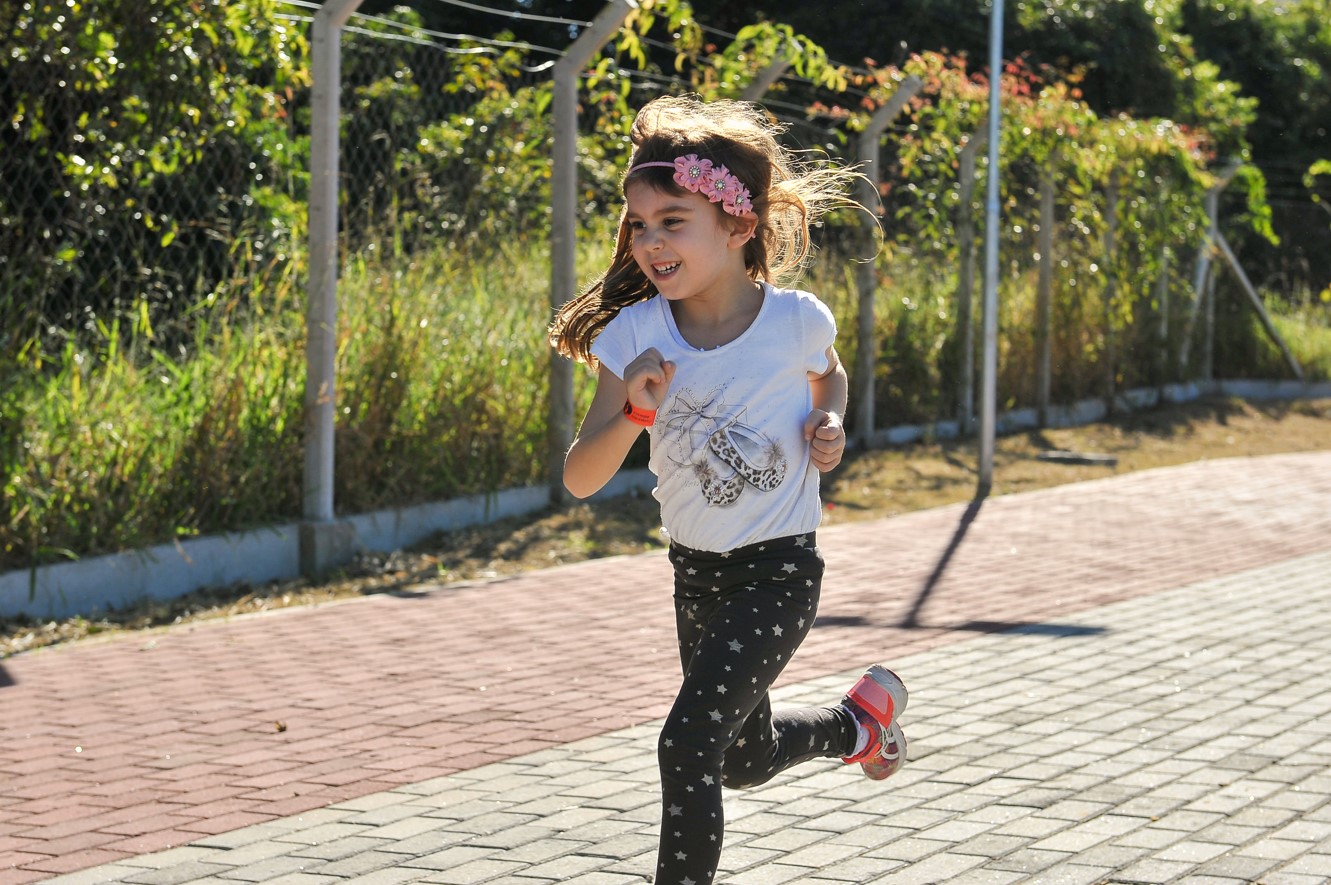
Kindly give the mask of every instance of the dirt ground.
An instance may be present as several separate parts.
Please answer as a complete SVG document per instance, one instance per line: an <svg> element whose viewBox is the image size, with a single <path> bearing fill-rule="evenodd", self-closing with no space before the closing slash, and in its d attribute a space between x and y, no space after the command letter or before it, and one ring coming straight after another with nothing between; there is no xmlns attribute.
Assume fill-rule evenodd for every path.
<svg viewBox="0 0 1331 885"><path fill-rule="evenodd" d="M0 619L0 657L119 631L157 629L204 618L221 618L410 587L486 579L592 558L645 552L663 546L655 501L648 495L566 507L483 526L436 535L410 550L363 557L336 577L317 583L300 580L200 592L165 603L149 603L104 617L40 623ZM1237 457L1331 448L1331 399L1254 404L1231 399L1212 400L1139 412L1083 427L1025 432L996 440L992 496L1204 459ZM824 525L878 518L973 499L977 490L977 448L975 440L921 443L881 450L849 453L840 467L824 480ZM1074 464L1060 452L1092 456Z"/></svg>

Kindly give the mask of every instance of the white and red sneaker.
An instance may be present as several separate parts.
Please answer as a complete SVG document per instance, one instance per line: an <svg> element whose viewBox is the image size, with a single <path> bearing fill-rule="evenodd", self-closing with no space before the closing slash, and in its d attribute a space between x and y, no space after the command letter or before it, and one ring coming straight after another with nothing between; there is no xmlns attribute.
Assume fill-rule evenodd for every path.
<svg viewBox="0 0 1331 885"><path fill-rule="evenodd" d="M908 693L902 681L888 668L874 664L849 691L842 702L869 735L869 740L859 752L842 760L847 763L859 763L867 777L874 780L882 780L894 774L906 761L907 749L906 739L896 719L908 702Z"/></svg>

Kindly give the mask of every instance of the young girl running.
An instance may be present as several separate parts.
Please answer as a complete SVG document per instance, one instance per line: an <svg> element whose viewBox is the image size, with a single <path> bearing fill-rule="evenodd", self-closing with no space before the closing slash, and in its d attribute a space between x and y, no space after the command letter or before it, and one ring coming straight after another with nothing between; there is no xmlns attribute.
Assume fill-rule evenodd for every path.
<svg viewBox="0 0 1331 885"><path fill-rule="evenodd" d="M904 762L907 744L895 719L907 702L907 690L892 671L874 664L838 704L772 713L768 691L814 623L824 568L813 534L820 521L819 472L833 469L843 457L847 377L834 348L835 322L828 308L810 293L777 287L776 281L806 262L810 224L835 205L855 205L845 196L850 170L802 164L776 141L779 131L758 107L746 103L663 96L642 107L631 129L634 154L622 182L625 204L610 268L556 314L550 339L557 352L598 368L597 389L565 463L564 484L579 498L596 492L613 476L644 427L674 574L674 598L684 680L658 740L663 807L657 885L708 885L715 876L723 841L722 787L755 787L794 764L818 757L841 757L875 779L887 778Z"/></svg>

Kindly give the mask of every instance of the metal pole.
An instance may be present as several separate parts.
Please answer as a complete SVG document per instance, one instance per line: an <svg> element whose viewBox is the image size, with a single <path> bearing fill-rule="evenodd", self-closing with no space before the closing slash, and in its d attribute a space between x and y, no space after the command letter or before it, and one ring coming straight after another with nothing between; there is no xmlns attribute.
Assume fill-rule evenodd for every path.
<svg viewBox="0 0 1331 885"><path fill-rule="evenodd" d="M1182 332L1178 361L1178 375L1180 380L1188 380L1187 370L1192 339L1200 309L1204 301L1211 276L1212 254L1216 248L1215 241L1218 230L1218 201L1220 195L1239 168L1240 164L1232 162L1221 169L1217 176L1216 184L1208 190L1204 198L1204 210L1208 219L1208 232L1198 251L1194 274L1192 295ZM1209 371L1201 373L1204 380L1210 380Z"/></svg>
<svg viewBox="0 0 1331 885"><path fill-rule="evenodd" d="M1300 364L1280 334L1264 305L1260 296L1245 272L1232 249L1223 235L1217 231L1214 240L1239 282L1242 289L1252 304L1266 332L1281 352L1286 363L1299 381L1305 380Z"/></svg>
<svg viewBox="0 0 1331 885"><path fill-rule="evenodd" d="M856 436L861 447L868 448L874 431L875 368L876 361L874 305L876 285L876 265L875 234L877 227L872 217L865 217L862 231L867 257L857 265L858 312L856 378L860 394L856 414ZM882 131L901 113L908 101L922 89L923 83L917 76L911 75L902 82L892 97L875 111L858 140L860 168L863 177L858 181L859 203L872 212L879 201L879 150Z"/></svg>
<svg viewBox="0 0 1331 885"><path fill-rule="evenodd" d="M986 496L992 487L996 423L997 327L997 282L999 251L998 246L1000 197L999 174L999 155L1001 124L1001 101L1003 0L991 0L990 56L989 61L990 79L988 192L986 202L985 259L983 315L983 350L982 367L978 498Z"/></svg>
<svg viewBox="0 0 1331 885"><path fill-rule="evenodd" d="M787 48L782 50L781 54L759 74L754 80L744 87L739 98L746 101L758 101L784 74L792 64L791 49Z"/></svg>
<svg viewBox="0 0 1331 885"><path fill-rule="evenodd" d="M340 91L340 30L362 0L331 0L316 13L312 26L311 153L309 213L309 287L307 303L306 385L304 395L305 431L303 482L303 519L313 523L333 521L336 332L337 314L338 203Z"/></svg>
<svg viewBox="0 0 1331 885"><path fill-rule="evenodd" d="M1040 229L1038 237L1039 263L1037 286L1037 307L1035 343L1036 353L1036 388L1038 423L1042 428L1047 426L1051 395L1052 361L1052 343L1051 326L1054 250L1055 202L1055 188L1052 163L1040 173Z"/></svg>
<svg viewBox="0 0 1331 885"><path fill-rule="evenodd" d="M960 259L957 317L961 335L961 365L958 395L959 407L958 416L961 433L968 436L975 432L975 356L974 289L976 257L974 247L974 233L975 221L972 208L976 174L976 158L979 151L987 143L988 133L982 129L974 133L960 152L959 169L960 194L957 225Z"/></svg>
<svg viewBox="0 0 1331 885"><path fill-rule="evenodd" d="M551 280L550 305L556 311L576 292L577 99L579 78L591 60L637 6L636 0L612 0L555 64L553 91L553 136L551 182ZM547 439L551 501L559 503L566 499L562 476L564 457L573 440L574 407L573 368L569 360L552 353L549 374L549 403Z"/></svg>
<svg viewBox="0 0 1331 885"><path fill-rule="evenodd" d="M1115 414L1116 383L1117 337L1114 314L1115 302L1118 296L1117 289L1118 276L1117 265L1117 211L1119 188L1117 169L1111 169L1105 192L1105 209L1106 225L1103 237L1104 251L1104 265L1107 277L1104 298L1104 347L1102 352L1105 386L1104 391L1107 414Z"/></svg>

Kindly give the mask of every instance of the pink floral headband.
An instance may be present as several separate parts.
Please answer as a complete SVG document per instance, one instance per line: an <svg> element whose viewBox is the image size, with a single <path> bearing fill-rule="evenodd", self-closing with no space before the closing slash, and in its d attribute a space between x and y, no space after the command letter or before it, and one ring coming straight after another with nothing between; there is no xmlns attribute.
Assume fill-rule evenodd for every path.
<svg viewBox="0 0 1331 885"><path fill-rule="evenodd" d="M677 158L673 161L656 161L641 163L630 168L628 176L643 168L658 167L675 169L673 179L677 185L691 192L703 194L710 202L721 203L724 211L735 216L742 216L753 211L749 190L723 165L714 165L711 160L701 159L694 153Z"/></svg>

